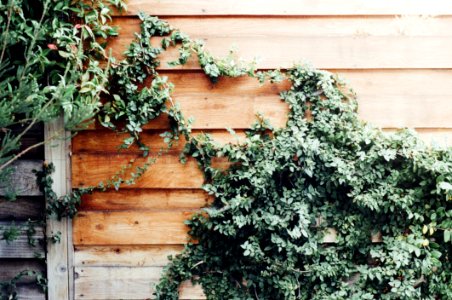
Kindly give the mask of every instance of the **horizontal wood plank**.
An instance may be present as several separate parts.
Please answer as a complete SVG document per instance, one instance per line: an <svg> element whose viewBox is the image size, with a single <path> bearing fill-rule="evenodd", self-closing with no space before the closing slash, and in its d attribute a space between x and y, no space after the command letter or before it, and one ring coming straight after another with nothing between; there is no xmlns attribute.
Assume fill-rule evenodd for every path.
<svg viewBox="0 0 452 300"><path fill-rule="evenodd" d="M32 170L38 170L42 169L43 161L41 160L18 160L11 165L13 170L8 182L0 183L0 195L4 195L6 194L13 193L18 196L36 196L41 195L39 188L36 181L36 177Z"/></svg>
<svg viewBox="0 0 452 300"><path fill-rule="evenodd" d="M242 17L227 18L221 17L198 18L194 17L168 17L162 18L174 28L179 29L194 39L199 39L215 37L247 37L251 38L262 37L285 37L289 38L300 37L354 37L364 36L399 37L434 36L451 37L452 33L448 30L452 24L452 17L418 16L376 17L365 16L353 17L342 17L332 16L327 18L321 17L280 18L262 16L258 18ZM114 24L118 26L120 30L128 35L132 32L138 32L141 21L137 18L113 18Z"/></svg>
<svg viewBox="0 0 452 300"><path fill-rule="evenodd" d="M360 117L376 126L390 128L401 127L424 128L452 128L450 99L452 98L452 70L336 70L339 74L358 95ZM259 85L255 79L243 77L239 78L222 78L215 86L202 73L194 72L184 73L164 73L175 86L174 95L174 100L179 103L185 116L194 118L193 128L205 130L210 129L223 129L227 127L238 129L248 128L256 120L255 113L260 113L269 119L274 126L281 127L285 124L288 107L279 99L279 93L289 87L289 83ZM144 127L156 129L168 128L168 123L162 118L152 122Z"/></svg>
<svg viewBox="0 0 452 300"><path fill-rule="evenodd" d="M78 133L72 140L72 153L82 153L86 152L93 153L133 153L142 154L142 150L135 144L126 149L119 149L119 147L127 137L131 136L127 134L120 134L107 130L86 130ZM155 154L164 149L165 152L179 154L183 149L186 141L182 136L180 141L176 141L170 150L160 135L165 131L161 130L145 130L140 135L140 141L149 147L149 152ZM216 142L222 145L232 142L243 141L245 137L245 133L241 130L236 132L235 136L225 130L193 130L191 135L196 136L204 133L209 134L214 140Z"/></svg>
<svg viewBox="0 0 452 300"><path fill-rule="evenodd" d="M0 220L11 219L17 220L38 219L42 219L44 214L44 201L43 197L38 196L36 197L19 197L13 201L6 200L0 198Z"/></svg>
<svg viewBox="0 0 452 300"><path fill-rule="evenodd" d="M73 223L73 237L74 245L157 245L161 244L170 245L185 244L188 240L188 227L183 223L194 213L190 211L147 211L139 212L135 211L129 212L82 212L78 214Z"/></svg>
<svg viewBox="0 0 452 300"><path fill-rule="evenodd" d="M429 68L446 69L452 67L452 58L448 54L452 48L452 35L444 36L449 18L442 18L438 21L447 23L439 26L425 26L415 27L401 21L399 25L395 24L386 32L379 29L370 30L372 22L364 26L359 23L351 24L348 18L336 18L332 20L331 26L322 26L322 30L316 34L313 29L317 29L310 18L293 18L286 20L270 21L251 18L244 18L234 19L235 24L229 32L228 24L232 21L222 18L204 18L195 20L180 20L170 19L175 26L183 32L188 34L194 39L200 39L206 41L206 47L214 56L225 57L232 48L236 49L237 57L242 58L247 62L257 58L257 67L265 69L282 68L288 68L299 62L309 62L318 68L327 69L361 69L376 68L383 69L406 68L414 69L419 68ZM118 37L111 40L109 46L112 50L113 57L121 57L123 52L134 38L134 33L139 31L139 20L127 18L116 18L115 23L120 27L120 33ZM166 63L177 59L179 53L174 49L164 52L161 56L162 63L159 69L175 69ZM282 32L289 27L295 28L288 34L279 34L274 29L267 35L263 28L271 28L271 24ZM186 65L176 69L200 69L195 60L190 60ZM349 26L356 31L346 32L342 29L336 29ZM382 28L388 27L386 19L380 21ZM378 28L378 21L374 21L374 26ZM214 32L213 28L224 28ZM155 38L155 43L159 42L160 38ZM243 31L238 28L249 28ZM203 30L209 27L213 30ZM422 33L417 35L417 30ZM423 23L422 19L417 23Z"/></svg>
<svg viewBox="0 0 452 300"><path fill-rule="evenodd" d="M90 195L85 195L82 200L80 210L86 211L91 210L106 210L111 211L134 210L176 209L197 209L208 205L211 200L207 193L200 189L160 189L132 189L128 190L120 189L117 191L96 192Z"/></svg>
<svg viewBox="0 0 452 300"><path fill-rule="evenodd" d="M153 299L154 288L160 278L162 271L162 267L136 267L132 268L126 267L75 267L75 299L106 299L110 300L121 299ZM180 288L180 292L179 299L206 299L200 286L194 286L189 282L184 282Z"/></svg>
<svg viewBox="0 0 452 300"><path fill-rule="evenodd" d="M29 260L7 259L0 259L0 281L8 281L10 280L23 271L27 271L44 272L45 268L45 264L43 262L36 260ZM25 284L28 283L35 283L37 279L33 276L25 276L16 282Z"/></svg>
<svg viewBox="0 0 452 300"><path fill-rule="evenodd" d="M21 138L19 148L17 151L13 151L12 154L18 154L31 146L35 145L43 140L43 123L34 124ZM37 147L29 150L21 156L21 159L44 159L44 145ZM7 130L11 130L12 135L15 136L22 134L29 124L29 123L25 124L17 124L9 126ZM4 138L4 133L0 133L0 140Z"/></svg>
<svg viewBox="0 0 452 300"><path fill-rule="evenodd" d="M46 294L37 284L33 283L28 283L30 284L18 284L17 287L17 295L19 300L46 300Z"/></svg>
<svg viewBox="0 0 452 300"><path fill-rule="evenodd" d="M312 0L249 0L245 1L235 0L221 1L223 0L195 0L188 3L183 0L130 0L127 2L128 10L123 14L136 15L138 12L143 11L152 15L167 16L204 16L215 15L230 16L247 15L258 16L262 15L303 16L352 15L405 15L409 14L420 15L452 15L452 5L450 2L441 0L425 1L419 0L381 0L377 1L355 0L351 0L340 2L333 0L324 0L320 1Z"/></svg>
<svg viewBox="0 0 452 300"><path fill-rule="evenodd" d="M178 155L163 155L156 160L133 185L122 185L122 189L151 188L172 188L185 189L192 188L196 189L200 188L204 181L204 177L193 158L188 158L185 164L180 163ZM100 182L104 182L116 173L132 159L136 159L134 163L134 167L121 176L124 179L128 179L131 172L135 172L135 167L144 165L145 160L141 157L135 155L125 154L111 155L89 154L84 153L72 155L72 186L76 188L78 187L97 186ZM217 159L213 161L213 167L224 169L228 167L229 163L223 159Z"/></svg>
<svg viewBox="0 0 452 300"><path fill-rule="evenodd" d="M173 256L181 252L184 246L179 245L156 245L154 246L125 246L103 247L99 246L91 247L76 247L74 254L74 266L79 267L141 267L145 266L162 267L169 263L168 256L173 255Z"/></svg>
<svg viewBox="0 0 452 300"><path fill-rule="evenodd" d="M18 231L18 235L16 239L8 243L6 240L0 239L0 258L29 258L44 257L44 249L42 244L44 237L44 231L42 226L33 226L36 232L27 234L28 227L25 222L14 223L8 222L0 222L0 237L3 236L3 232L15 227ZM35 244L33 247L29 242L30 238L33 243L33 240Z"/></svg>
<svg viewBox="0 0 452 300"><path fill-rule="evenodd" d="M115 261L119 264L133 265L138 262L144 265L156 264L155 260L147 263L142 259L147 252L157 252L157 262L162 262L162 253L169 250L166 248L142 249L130 246L144 245L148 246L177 245L189 242L188 227L183 223L193 215L194 211L163 210L159 211L126 211L106 212L102 211L92 212L80 212L74 220L74 246L84 249L88 246L127 246L123 252L122 247L115 248L114 253L108 248L87 248L76 261L78 265L90 264L101 265L105 263L101 256L105 255L108 266L108 261ZM323 243L335 243L337 238L337 231L333 228L328 228L323 239ZM381 234L369 234L369 239L373 242L381 242ZM136 259L132 257L137 250ZM174 254L173 248L168 254ZM124 256L129 257L125 261Z"/></svg>

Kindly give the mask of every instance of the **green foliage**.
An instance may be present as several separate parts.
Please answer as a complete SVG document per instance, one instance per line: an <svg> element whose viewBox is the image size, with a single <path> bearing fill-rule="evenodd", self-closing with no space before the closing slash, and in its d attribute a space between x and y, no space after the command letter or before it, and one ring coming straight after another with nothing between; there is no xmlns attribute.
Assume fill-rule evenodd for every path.
<svg viewBox="0 0 452 300"><path fill-rule="evenodd" d="M10 280L6 281L0 281L0 300L16 300L21 299L18 293L17 288L17 284L21 279L26 278L33 278L35 282L42 290L44 293L47 289L47 279L43 273L31 270L24 270L20 272Z"/></svg>
<svg viewBox="0 0 452 300"><path fill-rule="evenodd" d="M51 0L30 1L16 0L1 0L0 5L0 127L2 131L0 153L0 172L6 172L6 167L13 161L32 148L32 146L18 154L22 136L36 123L49 121L64 114L66 130L76 130L86 121L94 117L100 106L100 93L105 92L105 85L108 78L108 69L100 67L100 60L108 60L104 46L98 39L117 35L116 29L108 25L111 4L119 8L124 5L118 0L113 0L107 5L103 0L94 0L85 2L66 0L61 1ZM12 126L23 126L19 133L11 130Z"/></svg>
<svg viewBox="0 0 452 300"><path fill-rule="evenodd" d="M204 189L215 198L213 205L187 222L191 236L198 242L188 244L183 253L173 258L157 288L156 295L158 299L177 299L179 283L190 279L202 285L208 299L448 299L452 297L451 229L452 207L450 184L452 180L452 149L433 149L426 146L410 131L402 131L390 136L358 120L356 101L342 91L346 90L332 74L303 66L296 66L285 73L292 84L290 90L283 92L280 97L291 107L286 128L274 129L266 122L258 122L248 132L244 143L219 146L207 135L191 138L184 151L197 159L208 180ZM210 162L216 157L225 157L233 164L227 171L213 168ZM322 243L329 227L337 231L336 243L331 244ZM382 242L371 242L371 234L382 233Z"/></svg>
<svg viewBox="0 0 452 300"><path fill-rule="evenodd" d="M0 228L1 229L3 229L2 237L1 240L5 240L7 244L9 244L16 240L19 237L20 233L20 229L18 226L17 227L13 221L10 226L8 226L5 228Z"/></svg>

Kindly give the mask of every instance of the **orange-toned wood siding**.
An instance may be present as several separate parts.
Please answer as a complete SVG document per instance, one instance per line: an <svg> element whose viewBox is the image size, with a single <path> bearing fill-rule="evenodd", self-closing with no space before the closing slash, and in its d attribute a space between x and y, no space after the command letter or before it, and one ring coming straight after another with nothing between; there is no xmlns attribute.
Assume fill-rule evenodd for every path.
<svg viewBox="0 0 452 300"><path fill-rule="evenodd" d="M120 28L120 36L110 44L114 54L119 57L139 27L138 12L142 11L159 16L193 37L205 40L208 49L216 55L225 55L232 46L237 50L238 55L248 60L258 58L258 68L267 69L289 67L296 62L310 62L316 67L336 72L349 82L359 97L359 113L363 119L389 131L402 127L415 128L426 142L434 141L452 146L452 4L446 1L388 0L354 0L341 2L330 0L250 0L246 1L232 0L129 0L129 11L113 19ZM116 192L96 193L85 198L79 215L73 223L75 280L75 299L141 299L151 297L153 284L157 282L168 255L179 252L187 238L183 220L212 200L200 189L204 179L193 160L182 166L178 161L180 144L157 161L136 184ZM195 118L194 127L196 132L211 132L217 141L226 142L235 139L226 132L225 127L234 128L239 134L253 122L256 113L261 113L277 126L284 126L288 107L279 100L278 93L288 87L287 83L259 85L255 80L247 78L223 79L213 86L192 61L183 67L171 68L164 62L159 69L175 84L174 99L179 102L185 114ZM122 165L139 154L135 147L119 153L117 147L124 137L101 129L84 131L74 138L72 146L72 183L74 188L95 184L111 175ZM146 126L143 140L154 153L164 145L158 134L167 127L167 120L162 118ZM203 297L199 287L182 286L182 299L199 299ZM163 62L173 59L177 53L170 52L162 56Z"/></svg>

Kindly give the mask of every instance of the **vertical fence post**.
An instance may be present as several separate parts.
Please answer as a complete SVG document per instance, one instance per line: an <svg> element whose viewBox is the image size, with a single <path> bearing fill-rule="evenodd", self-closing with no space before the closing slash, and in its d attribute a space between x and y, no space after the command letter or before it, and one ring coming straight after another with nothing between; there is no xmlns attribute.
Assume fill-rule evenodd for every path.
<svg viewBox="0 0 452 300"><path fill-rule="evenodd" d="M46 229L47 237L56 234L61 234L61 241L57 243L48 242L47 253L48 300L60 300L73 299L73 280L72 257L73 253L72 238L72 224L71 219L65 218L60 221L52 218L47 219ZM52 175L53 183L53 189L58 196L62 196L70 192L71 188L70 155L70 133L64 130L64 122L62 116L58 119L46 124L44 131L46 140L57 135L59 137L45 144L45 159L47 163L53 163L55 167L55 171Z"/></svg>

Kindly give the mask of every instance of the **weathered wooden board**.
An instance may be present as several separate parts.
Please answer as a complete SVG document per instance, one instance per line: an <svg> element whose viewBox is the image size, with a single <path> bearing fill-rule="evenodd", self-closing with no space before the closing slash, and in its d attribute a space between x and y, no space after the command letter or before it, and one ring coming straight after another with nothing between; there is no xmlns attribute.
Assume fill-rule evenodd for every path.
<svg viewBox="0 0 452 300"><path fill-rule="evenodd" d="M12 153L17 154L23 151L31 146L35 145L43 140L43 123L37 123L32 126L22 137L20 141L20 146L18 150ZM44 159L44 146L39 146L27 151L27 152L20 157L22 159ZM20 135L29 124L16 124L7 128L10 130L14 136ZM4 133L0 133L0 141L2 138Z"/></svg>
<svg viewBox="0 0 452 300"><path fill-rule="evenodd" d="M44 208L44 201L43 197L36 196L38 197L19 197L13 201L6 200L0 198L0 220L15 219L13 220L41 219L45 213Z"/></svg>
<svg viewBox="0 0 452 300"><path fill-rule="evenodd" d="M28 228L25 222L17 222L13 224L10 222L6 222L0 221L0 236L2 236L4 231L14 227L19 230L19 234L17 238L9 243L2 239L0 241L0 258L33 258L40 257L44 258L44 249L43 247L44 231L42 226L33 226L36 232L34 233L27 234L27 230ZM29 244L29 238L35 242L35 245L33 246Z"/></svg>
<svg viewBox="0 0 452 300"><path fill-rule="evenodd" d="M10 280L23 271L27 270L29 271L44 272L45 268L45 264L37 260L28 260L0 259L0 281ZM34 283L36 279L34 276L23 276L17 283Z"/></svg>
<svg viewBox="0 0 452 300"><path fill-rule="evenodd" d="M134 185L129 186L123 185L123 189L132 188L177 188L181 189L192 188L199 189L205 180L194 159L189 158L185 164L181 164L177 155L164 155L156 160L141 177L137 179ZM96 186L100 182L110 178L124 166L128 164L131 159L136 159L133 167L130 171L135 171L135 166L142 166L144 162L144 158L129 154L111 155L83 154L76 154L72 156L72 180L73 187L77 187ZM218 159L213 162L215 167L222 168L226 168L229 164L224 160ZM129 171L122 177L127 179Z"/></svg>
<svg viewBox="0 0 452 300"><path fill-rule="evenodd" d="M49 300L73 299L72 254L72 222L69 218L64 218L60 220L49 218L46 223L46 232L48 236L59 233L61 237L59 243L47 243L47 273L48 281L51 282L48 288L47 296ZM58 198L70 193L71 188L70 175L70 133L64 131L64 121L62 116L57 119L45 124L44 133L47 140L57 135L59 139L55 139L45 145L45 158L49 163L53 163L55 170L51 176L53 181L52 188Z"/></svg>
<svg viewBox="0 0 452 300"><path fill-rule="evenodd" d="M267 27L265 18L256 19L252 18L234 19L237 25L227 32L229 20L222 18L208 18L206 19L197 19L196 22L170 20L179 25L179 29L196 39L206 40L206 48L215 56L226 56L231 48L237 49L237 56L247 61L257 60L257 67L266 69L279 68L287 68L298 62L309 62L318 68L347 69L358 69L431 68L446 69L452 67L452 59L448 54L452 46L452 36L438 36L436 31L445 32L434 26L429 31L428 26L423 27L422 35L417 35L415 27L399 25L394 25L393 29L383 35L371 35L371 31L365 26L354 25L357 32L346 34L335 28L349 26L348 18L337 18L334 26L322 26L323 30L315 36L309 18L292 18L288 20L282 20L278 27L281 31L288 27L297 28L289 35L271 33L267 34L258 28L254 33L252 28ZM115 58L120 56L134 38L134 32L139 31L139 20L124 18L118 18L115 22L121 28L119 36L111 41L109 45ZM162 63L159 69L175 69L166 63L175 60L179 52L173 49L161 54ZM200 68L195 61L191 60L184 66L176 68L193 69ZM210 31L211 34L204 34L204 28L225 28L220 32ZM239 30L240 26L250 29L243 32ZM312 28L305 33L304 28ZM160 38L155 38L155 43L159 42ZM387 20L382 18L381 25ZM448 18L441 19L450 22ZM185 23L191 26L184 27Z"/></svg>
<svg viewBox="0 0 452 300"><path fill-rule="evenodd" d="M144 210L167 209L198 209L207 205L211 200L209 196L203 190L199 189L135 189L125 190L121 189L117 191L97 192L83 197L80 209L84 211L91 210L122 211L120 210Z"/></svg>
<svg viewBox="0 0 452 300"><path fill-rule="evenodd" d="M107 247L103 246L85 247L76 247L74 255L74 266L79 267L116 267L120 266L127 267L142 267L146 266L159 267L163 267L169 262L168 257L170 255L175 255L181 252L184 246L180 245L153 245L151 246L125 246Z"/></svg>
<svg viewBox="0 0 452 300"><path fill-rule="evenodd" d="M75 291L76 289L75 299L106 299L110 300L121 299L153 299L154 286L158 283L162 271L162 267L136 267L132 268L128 267L77 267L75 270ZM181 285L179 299L205 299L204 295L200 286L193 286L190 282L186 282Z"/></svg>
<svg viewBox="0 0 452 300"><path fill-rule="evenodd" d="M131 212L125 211L119 212L81 212L74 220L73 237L74 241L74 245L161 245L159 244L172 245L183 244L187 242L189 237L187 235L188 227L183 223L195 212L191 211L133 211Z"/></svg>
<svg viewBox="0 0 452 300"><path fill-rule="evenodd" d="M11 164L13 170L12 174L9 178L9 182L0 183L0 195L4 195L12 192L18 196L37 196L42 195L37 184L35 174L33 174L33 170L38 170L42 169L43 160L18 160Z"/></svg>
<svg viewBox="0 0 452 300"><path fill-rule="evenodd" d="M251 16L272 15L295 16L295 15L308 16L313 15L317 16L358 15L405 15L409 14L420 15L452 15L452 3L442 0L425 1L419 0L383 0L377 1L355 0L351 0L340 2L333 0L324 0L320 1L312 0L249 0L245 1L235 0L195 0L188 3L183 0L129 0L127 3L128 10L123 13L134 15L141 11L144 11L152 15L167 16L173 16L177 15L186 16L204 16L215 15L232 16L247 15Z"/></svg>
<svg viewBox="0 0 452 300"><path fill-rule="evenodd" d="M17 291L18 299L21 300L43 300L47 299L45 294L40 287L33 283L31 284L18 284L17 287Z"/></svg>

